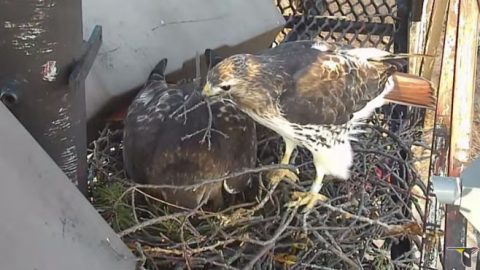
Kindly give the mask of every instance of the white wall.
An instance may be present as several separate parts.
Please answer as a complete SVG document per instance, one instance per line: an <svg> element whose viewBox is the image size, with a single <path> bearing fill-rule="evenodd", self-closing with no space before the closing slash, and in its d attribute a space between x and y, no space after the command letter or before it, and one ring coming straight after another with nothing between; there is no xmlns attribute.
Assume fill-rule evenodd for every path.
<svg viewBox="0 0 480 270"><path fill-rule="evenodd" d="M285 22L275 5L273 0L83 0L84 36L85 41L96 24L103 26L104 41L94 65L86 82L87 113L88 119L102 107L110 98L142 85L154 65L163 57L167 57L169 61L167 72L175 71L181 68L184 61L195 57L195 51L202 53L208 47L214 49L224 45L235 46L252 38L264 34L270 36L254 45L260 49L268 47L278 31Z"/></svg>

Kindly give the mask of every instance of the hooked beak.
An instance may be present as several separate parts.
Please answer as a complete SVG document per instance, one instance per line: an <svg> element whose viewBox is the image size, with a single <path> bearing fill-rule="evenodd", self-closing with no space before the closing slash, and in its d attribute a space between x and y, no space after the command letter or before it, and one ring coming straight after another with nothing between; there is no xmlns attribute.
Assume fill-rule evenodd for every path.
<svg viewBox="0 0 480 270"><path fill-rule="evenodd" d="M213 99L215 98L219 98L223 93L222 91L218 91L217 89L212 88L212 87L211 83L207 82L204 86L203 88L202 95L205 97Z"/></svg>
<svg viewBox="0 0 480 270"><path fill-rule="evenodd" d="M213 95L211 84L208 81L204 86L203 88L202 95L206 97L209 97Z"/></svg>

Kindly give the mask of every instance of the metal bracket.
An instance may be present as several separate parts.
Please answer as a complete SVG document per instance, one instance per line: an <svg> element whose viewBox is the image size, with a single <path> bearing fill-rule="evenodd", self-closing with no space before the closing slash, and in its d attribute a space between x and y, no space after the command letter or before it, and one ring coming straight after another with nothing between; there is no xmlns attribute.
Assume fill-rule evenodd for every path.
<svg viewBox="0 0 480 270"><path fill-rule="evenodd" d="M76 63L72 72L69 77L69 84L72 88L72 90L78 89L79 83L84 82L94 62L99 50L103 40L102 27L98 25L95 26L89 39L86 43L81 56L80 60Z"/></svg>
<svg viewBox="0 0 480 270"><path fill-rule="evenodd" d="M81 147L77 149L78 167L78 187L83 194L87 196L88 190L88 182L86 174L87 168L86 161L87 157L87 139L86 137L87 131L86 120L86 111L85 88L85 80L89 73L102 43L102 27L98 25L94 27L94 28L87 42L84 42L81 55L78 61L74 64L73 69L68 78L69 89L75 97L76 103L74 111L75 117L82 126L76 135L77 145Z"/></svg>

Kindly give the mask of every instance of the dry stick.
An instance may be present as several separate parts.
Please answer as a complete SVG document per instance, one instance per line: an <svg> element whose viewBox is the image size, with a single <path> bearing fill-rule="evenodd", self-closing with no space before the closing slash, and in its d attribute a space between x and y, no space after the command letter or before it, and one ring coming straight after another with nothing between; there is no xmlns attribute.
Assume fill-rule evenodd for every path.
<svg viewBox="0 0 480 270"><path fill-rule="evenodd" d="M208 131L209 135L211 132L215 132L221 135L227 139L229 138L229 136L223 132L219 130L215 129L211 127L207 127L196 131L190 134L184 135L186 136L181 137L181 141L183 141L191 138L201 133L204 133L204 137L202 139L199 143L204 143L205 141L205 135ZM209 145L211 144L209 141ZM209 136L210 138L210 135ZM209 149L210 151L210 148Z"/></svg>
<svg viewBox="0 0 480 270"><path fill-rule="evenodd" d="M265 255L275 244L277 240L281 237L282 233L285 231L295 215L297 213L298 207L287 210L282 219L282 225L276 230L274 234L269 240L265 241L261 241L249 238L243 239L243 241L259 245L264 246L257 256L256 256L242 269L251 269L259 259ZM287 213L290 212L290 215Z"/></svg>
<svg viewBox="0 0 480 270"><path fill-rule="evenodd" d="M333 268L327 267L319 266L311 264L300 263L301 266L308 267L305 269L312 269L329 270L338 270Z"/></svg>
<svg viewBox="0 0 480 270"><path fill-rule="evenodd" d="M264 246L252 260L246 265L242 268L242 270L246 270L253 269L254 266L257 261L261 258L273 247L274 247L274 243L272 244L271 244Z"/></svg>
<svg viewBox="0 0 480 270"><path fill-rule="evenodd" d="M361 212L357 212L357 205L335 205L334 208L342 208L338 211L332 213L328 207L320 205L316 207L317 212L322 209L321 219L317 218L307 220L309 227L307 227L309 231L316 230L325 240L327 237L322 230L328 230L332 237L336 239L346 231L349 231L341 242L339 239L339 247L347 254L356 248L361 249L366 249L374 255L378 253L377 251L371 251L371 247L368 241L377 237L383 238L382 233L385 224L397 224L402 227L406 220L403 214L396 211L399 207L387 198L391 195L391 187L380 185L375 185L378 181L372 170L370 160L363 163L357 160L355 164L356 168L361 170L360 179L365 178L365 181L356 181L342 182L333 189L332 197L341 198L346 192L354 195L358 193L358 188L362 189L364 184L368 184L372 185L371 190L368 191L370 197L366 201L365 210ZM223 227L218 226L216 222L211 222L206 231L204 227L199 228L201 235L192 243L188 241L189 246L197 245L206 246L210 246L215 245L217 240L221 240L228 239L249 242L244 239L245 227L240 226L232 231L225 232ZM378 163L388 159L384 153L397 157L397 152L400 147L398 142L387 133L387 137L378 138L377 132L372 132L361 137L360 145L365 149L372 148L383 154L378 159ZM328 267L336 268L340 267L339 261L317 256L312 252L305 255L305 259L310 264L303 264L300 260L296 266L309 267L306 265L319 265L313 269L328 269ZM217 250L214 249L201 252L195 254L192 267L197 267L198 263L205 264L221 265L223 257L219 256ZM248 229L249 237L253 239L269 239L277 231L275 227L273 231L267 228L252 226L253 230ZM273 208L283 212L280 208L286 196L279 190L275 191L271 191L273 200L268 200L263 193L258 198L263 198L262 202L271 203ZM283 247L287 247L294 243L289 243L287 236L291 234L295 234L302 231L299 227L291 224L279 235L277 239L282 239L281 245L274 243L272 245ZM103 158L101 149L108 149L104 152L108 154L110 145L105 145L105 142L116 146L112 136L111 138L103 138L98 141L97 153ZM282 224L282 219L284 215L280 216L276 215L270 216L270 215L262 219L269 221L263 222L261 226L269 227L273 224ZM115 174L114 168L98 160L98 164L93 164L106 172ZM378 212L378 221L363 217L363 215L369 216L365 211ZM153 243L152 245L158 244L163 248L175 246L175 242L164 244L159 243L155 240L147 239ZM157 254L160 260L165 260L172 259L172 254ZM357 218L358 222L353 221L349 219L339 219L337 213L344 214L350 218ZM394 164L390 166L395 169L398 165L405 164L405 160L393 160ZM408 146L412 143L407 135L398 138L404 142ZM253 265L257 264L261 261L267 261L271 258L264 255L259 257ZM274 149L269 152L268 158L272 156L278 157L278 149ZM254 245L255 255L266 247L268 251L268 246L259 246L256 249ZM363 259L362 255L353 255L353 261L358 262ZM404 264L407 260L397 260L390 263L396 265ZM301 152L299 158L303 161L309 159L304 152ZM313 168L308 167L303 168L305 173L311 173ZM227 246L223 251L234 252L237 251ZM317 239L319 248L324 248L325 244ZM406 169L408 173L412 173L412 169L409 165ZM381 204L372 204L373 200L381 201ZM316 238L310 233L308 237L315 241ZM338 201L339 203L350 200L345 198ZM392 215L391 212L397 212L399 216ZM203 212L196 212L204 218ZM360 157L365 156L365 153L359 153ZM137 189L130 189L136 192L141 192ZM348 226L353 223L356 223L354 227ZM175 250L179 250L180 246L176 246ZM396 192L402 192L397 187ZM390 145L392 149L385 149ZM272 209L269 204L267 209ZM218 251L222 246L217 246ZM413 175L417 182L417 176ZM358 241L358 239L366 239L362 241ZM354 212L357 216L350 214ZM276 145L273 141L271 145ZM189 248L184 252L189 252ZM265 242L257 241L264 244ZM376 226L369 226L372 224Z"/></svg>
<svg viewBox="0 0 480 270"><path fill-rule="evenodd" d="M146 255L145 255L141 245L139 242L136 242L135 245L136 250L140 256L139 260L138 260L136 269L145 269L144 266L146 262L147 258Z"/></svg>
<svg viewBox="0 0 480 270"><path fill-rule="evenodd" d="M201 144L205 143L206 140L208 140L208 149L210 152L211 148L211 133L213 122L213 118L211 106L209 101L207 99L206 105L207 103L208 115L208 125L206 129L202 139L200 142Z"/></svg>
<svg viewBox="0 0 480 270"><path fill-rule="evenodd" d="M213 124L213 115L211 107L211 103L207 100L203 100L187 110L186 109L183 113L176 117L176 119L180 118L181 116L185 116L185 122L187 117L186 115L195 109L199 108L201 105L206 104L209 117L207 127L196 131L190 134L188 134L182 137L181 138L182 141L189 139L201 133L205 133L203 137L200 141L200 143L204 143L208 138L208 150L212 149L211 148L211 132L215 132L221 135L227 139L229 138L229 136L223 132L219 130L212 128ZM181 105L180 107L185 107L185 105ZM193 93L192 96L194 95Z"/></svg>
<svg viewBox="0 0 480 270"><path fill-rule="evenodd" d="M192 215L198 211L202 206L203 206L204 202L203 200L196 208L190 211L187 211L159 217L145 221L141 223L131 227L117 234L120 238L126 235L137 231L149 226L157 224L170 219L174 219L183 216L188 217Z"/></svg>
<svg viewBox="0 0 480 270"><path fill-rule="evenodd" d="M198 188L202 186L210 184L224 181L228 179L240 176L247 174L264 172L265 171L269 171L277 169L287 169L295 171L295 167L293 165L283 164L276 164L274 165L268 165L256 168L245 169L239 172L232 173L222 177L206 180L198 180L200 183L188 185L166 185L168 184L160 185L136 184L130 187L122 193L117 200L113 207L115 209L118 204L123 198L127 194L133 190L142 188L147 189L161 189L165 188L172 189L185 189L185 190Z"/></svg>
<svg viewBox="0 0 480 270"><path fill-rule="evenodd" d="M161 185L157 185L139 184L129 188L130 189L134 188L157 189L167 188L170 189L196 189L203 186L224 181L228 179L233 178L247 174L257 173L279 169L287 169L295 172L296 169L295 166L287 164L275 164L273 165L266 165L261 167L245 169L241 171L232 173L225 176L220 177L211 179L197 180L201 183L192 184L188 185L171 185L167 184Z"/></svg>
<svg viewBox="0 0 480 270"><path fill-rule="evenodd" d="M256 206L251 209L252 212L255 212L259 210L264 207L265 204L270 200L272 196L279 184L279 182L277 182L270 188L268 192L264 197Z"/></svg>
<svg viewBox="0 0 480 270"><path fill-rule="evenodd" d="M189 254L195 254L213 250L217 249L218 247L228 245L236 241L239 241L236 239L228 239L224 241L218 241L217 243L207 246L199 248L189 249L191 248L187 249L187 250ZM144 252L145 252L151 256L155 256L159 253L181 256L185 255L183 250L173 249L165 249L158 247L144 247Z"/></svg>
<svg viewBox="0 0 480 270"><path fill-rule="evenodd" d="M170 120L171 119L180 112L181 108L182 110L183 108L184 112L176 117L174 118L178 121L180 117L184 116L184 124L186 124L187 116L188 113L198 108L202 105L203 105L202 101L199 102L192 107L188 110L186 109L186 105L189 104L190 104L190 102L196 94L195 89L194 89L183 103L174 111L169 115Z"/></svg>
<svg viewBox="0 0 480 270"><path fill-rule="evenodd" d="M186 117L187 114L197 109L206 103L206 102L207 101L204 100L200 101L193 106L188 109L184 110L181 114L179 114L174 118L177 119L177 120L184 116ZM190 97L186 100L188 101L195 93L192 93ZM182 108L182 106L185 106L185 104L179 107Z"/></svg>
<svg viewBox="0 0 480 270"><path fill-rule="evenodd" d="M278 187L279 183L275 183L272 187L271 186L267 193L259 203L252 208L250 209L246 209L247 213L253 214L264 207L266 203L270 200L272 195L276 190L277 186ZM219 216L223 216L222 214L227 212L236 208L241 208L237 205L230 207L220 212L216 213L209 214L202 217L199 219L203 219L215 216L217 217ZM243 207L247 207L252 205L252 203L247 203L242 206Z"/></svg>
<svg viewBox="0 0 480 270"><path fill-rule="evenodd" d="M262 241L254 239L248 238L249 237L240 240L253 244L264 246L275 244L275 243L282 234L287 228L290 223L293 219L296 213L297 213L298 207L294 207L296 208L291 208L287 210L283 216L282 221L280 224L282 224L275 232L273 236L268 240L266 241Z"/></svg>
<svg viewBox="0 0 480 270"><path fill-rule="evenodd" d="M206 140L208 140L208 150L211 150L211 132L214 131L218 133L228 139L230 137L229 136L219 130L216 130L212 128L213 124L213 115L211 107L211 104L207 98L206 102L208 113L208 124L207 128L204 129L205 132L200 142L201 144L205 143ZM196 83L198 88L200 88L201 75L200 64L200 58L198 53L197 51L196 58Z"/></svg>
<svg viewBox="0 0 480 270"><path fill-rule="evenodd" d="M204 211L205 215L199 217L199 220L207 219L213 217L217 217L222 215L233 210L240 208L249 207L255 205L255 203L251 202L253 203L243 203L234 205L227 208L218 212L214 212Z"/></svg>
<svg viewBox="0 0 480 270"><path fill-rule="evenodd" d="M158 198L151 195L145 192L144 192L140 189L135 188L134 191L139 193L143 195L148 198L161 203L169 206L178 208L182 210L189 210L191 209L181 206L168 202L164 200L158 199Z"/></svg>
<svg viewBox="0 0 480 270"><path fill-rule="evenodd" d="M183 104L177 108L174 112L169 115L170 118L173 118L182 108L186 109L186 104L188 104L196 93L195 92L197 87L200 87L201 74L200 71L200 57L197 51L196 54L196 67L195 71L196 75L194 81L193 79L194 86L194 90ZM185 110L182 114L181 114L176 117L177 121L180 117L185 116L185 122L186 120L186 114L191 111L189 111ZM193 110L199 107L204 104L201 102L191 108Z"/></svg>
<svg viewBox="0 0 480 270"><path fill-rule="evenodd" d="M169 118L173 118L176 114L178 114L181 109L184 109L184 112L180 115L176 117L177 121L180 117L185 116L185 122L186 120L186 114L188 113L186 109L186 104L188 104L196 93L195 92L195 88L194 90L190 95L184 102L183 104L179 106L176 110L169 115ZM195 87L199 86L200 80L200 59L197 51L196 53L196 78L194 79L194 83ZM203 104L196 104L199 106L193 108L192 110L193 110L201 106Z"/></svg>
<svg viewBox="0 0 480 270"><path fill-rule="evenodd" d="M185 216L189 214L189 212L179 212L181 213L170 214L172 215L163 216L148 220L133 226L118 233L117 236L122 237L129 234L153 225L164 222L164 221L180 217Z"/></svg>
<svg viewBox="0 0 480 270"><path fill-rule="evenodd" d="M390 225L383 222L377 220L373 220L369 218L364 217L352 214L340 208L321 202L320 202L322 206L329 209L329 210L338 212L345 215L349 218L352 218L360 221L365 222L371 225L378 225L385 228L390 229L391 227Z"/></svg>
<svg viewBox="0 0 480 270"><path fill-rule="evenodd" d="M135 192L132 192L131 198L131 202L132 210L135 222L138 224L140 223L138 219L136 211L135 196Z"/></svg>
<svg viewBox="0 0 480 270"><path fill-rule="evenodd" d="M359 267L356 263L343 253L343 251L339 250L334 247L325 239L317 232L314 232L316 239L323 243L328 249L329 247L331 251L340 258L352 267L353 267L356 269L360 268Z"/></svg>

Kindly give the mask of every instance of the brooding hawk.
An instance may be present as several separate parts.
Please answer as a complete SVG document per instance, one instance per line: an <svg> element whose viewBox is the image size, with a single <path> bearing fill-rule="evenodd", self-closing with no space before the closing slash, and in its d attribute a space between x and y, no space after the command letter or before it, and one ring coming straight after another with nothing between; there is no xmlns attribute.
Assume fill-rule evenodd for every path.
<svg viewBox="0 0 480 270"><path fill-rule="evenodd" d="M313 207L317 200L325 200L324 196L319 194L324 176L329 175L342 179L347 179L353 162L353 154L350 141L358 130L357 124L369 117L376 108L389 101L404 104L423 107L431 107L435 105L434 91L430 82L420 77L399 72L397 57L388 52L371 48L354 48L331 44L319 40L287 42L257 54L242 54L230 56L209 71L203 94L213 99L218 98L234 104L257 122L271 129L283 137L286 146L281 164L288 164L293 151L298 145L307 148L313 155L313 160L316 170L316 177L309 192L293 194L296 201L289 203L290 207L306 205L307 209ZM297 181L297 175L287 170L279 170L270 175L271 181L279 181L284 177Z"/></svg>
<svg viewBox="0 0 480 270"><path fill-rule="evenodd" d="M135 181L144 184L188 185L198 183L198 180L216 178L241 169L254 167L256 163L257 140L254 121L230 104L217 103L211 105L212 117L211 145L209 150L208 142L200 143L205 132L203 130L209 126L209 112L205 104L189 112L185 116L181 115L184 110L176 110L184 105L187 110L202 101L202 97L199 91L194 91L194 83L187 83L175 85L166 83L164 74L168 59L162 59L152 72L143 89L139 92L130 106L125 120L124 135L124 162L127 173ZM151 189L148 193L177 205L189 208L195 208L203 200L209 200L210 209L215 210L223 206L223 192L234 193L243 191L249 186L249 176L241 176L226 181L207 185L196 189ZM207 60L213 59L213 55L206 51ZM177 115L171 116L175 111L179 111Z"/></svg>

